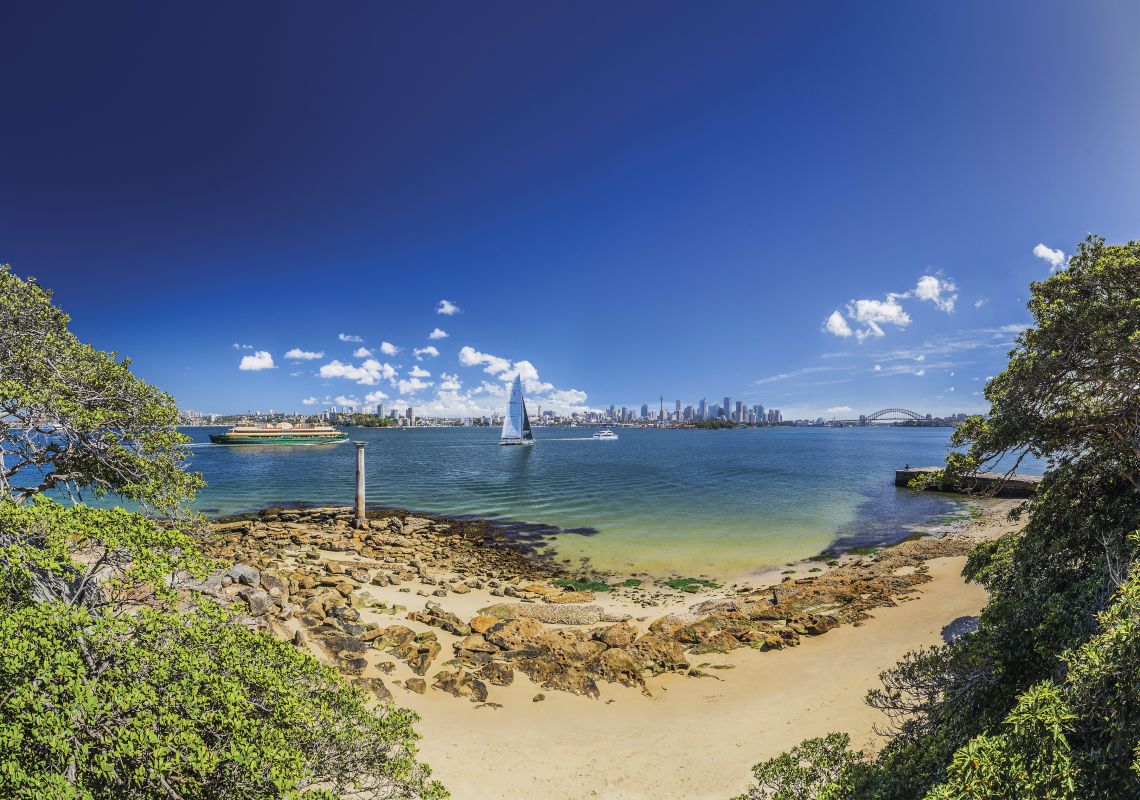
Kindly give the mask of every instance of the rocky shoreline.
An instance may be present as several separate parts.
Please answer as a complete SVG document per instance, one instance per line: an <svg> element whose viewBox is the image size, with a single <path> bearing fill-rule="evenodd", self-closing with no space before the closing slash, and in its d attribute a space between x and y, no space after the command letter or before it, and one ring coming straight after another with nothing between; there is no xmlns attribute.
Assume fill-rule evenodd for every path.
<svg viewBox="0 0 1140 800"><path fill-rule="evenodd" d="M270 509L255 515L212 522L202 544L207 553L228 567L199 586L246 616L249 622L306 648L385 702L393 697L385 680L410 692L441 691L494 708L495 687L511 685L519 672L539 688L598 698L600 683L636 687L650 695L645 678L664 674L709 677L692 663L695 656L747 648L763 651L785 649L844 624L859 625L873 609L901 603L929 578L926 561L968 553L975 541L958 533L941 533L811 568L820 573L785 577L775 585L722 587L708 580L643 586L637 579L614 585L569 579L558 565L517 547L490 522L417 515L397 510L370 511L364 527L353 527L350 508Z"/></svg>

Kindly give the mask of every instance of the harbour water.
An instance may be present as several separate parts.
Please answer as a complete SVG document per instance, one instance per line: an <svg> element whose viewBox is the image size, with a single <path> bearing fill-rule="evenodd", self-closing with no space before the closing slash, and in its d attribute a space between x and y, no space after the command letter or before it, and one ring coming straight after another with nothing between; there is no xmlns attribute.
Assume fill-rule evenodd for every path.
<svg viewBox="0 0 1140 800"><path fill-rule="evenodd" d="M829 547L878 545L896 541L930 520L962 509L962 500L950 496L912 493L892 485L896 467L942 463L950 428L765 428L716 431L621 429L619 441L597 441L589 428L535 428L535 447L499 447L497 428L350 429L350 438L366 442L368 504L495 520L516 535L552 549L555 558L620 572L738 575L814 555ZM351 504L353 496L354 449L351 444L310 446L226 446L209 444L210 427L185 429L194 440L192 465L209 483L196 502L196 509L211 515L252 510L281 503Z"/></svg>

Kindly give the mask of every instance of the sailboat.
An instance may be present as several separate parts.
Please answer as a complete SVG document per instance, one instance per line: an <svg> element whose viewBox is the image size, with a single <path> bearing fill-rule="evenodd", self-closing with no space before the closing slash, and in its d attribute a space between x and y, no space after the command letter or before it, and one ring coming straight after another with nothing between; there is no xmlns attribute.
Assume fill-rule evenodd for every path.
<svg viewBox="0 0 1140 800"><path fill-rule="evenodd" d="M500 445L534 445L534 440L524 400L520 376L516 376L512 387L501 434Z"/></svg>

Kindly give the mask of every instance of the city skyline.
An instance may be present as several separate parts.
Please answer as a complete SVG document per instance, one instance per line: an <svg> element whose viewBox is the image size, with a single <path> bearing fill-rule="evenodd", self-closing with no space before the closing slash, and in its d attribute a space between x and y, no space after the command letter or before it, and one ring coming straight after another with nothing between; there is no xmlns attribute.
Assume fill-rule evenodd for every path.
<svg viewBox="0 0 1140 800"><path fill-rule="evenodd" d="M897 4L887 15L852 7L730 5L715 9L636 3L591 12L559 7L513 7L509 26L484 9L455 6L436 16L376 5L333 16L301 7L204 9L189 18L169 8L75 8L65 18L32 5L12 9L10 59L40 66L6 93L7 123L0 132L6 191L0 195L0 260L53 290L81 339L131 358L137 374L174 395L180 406L229 413L262 406L294 410L382 401L435 416L493 414L518 374L533 401L555 411L637 407L669 390L687 406L724 391L746 404L780 407L788 418L847 417L893 405L939 414L985 411L982 390L1027 322L1028 283L1064 269L1068 253L1090 232L1123 242L1140 212L1140 161L1131 142L1140 116L1140 53L1129 38L1140 9L1014 3L968 9Z"/></svg>

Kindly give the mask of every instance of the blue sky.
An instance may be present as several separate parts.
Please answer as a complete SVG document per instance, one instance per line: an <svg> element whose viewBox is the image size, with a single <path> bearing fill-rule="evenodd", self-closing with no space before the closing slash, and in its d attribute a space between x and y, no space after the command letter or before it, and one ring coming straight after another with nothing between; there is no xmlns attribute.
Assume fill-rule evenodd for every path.
<svg viewBox="0 0 1140 800"><path fill-rule="evenodd" d="M132 358L137 372L196 410L314 409L341 396L464 414L502 406L504 379L522 371L536 403L561 408L738 398L784 409L786 416L842 416L897 405L934 413L981 409L983 380L999 370L1016 327L1026 322L1027 283L1047 276L1089 231L1119 242L1136 237L1140 210L1140 48L1135 47L1140 7L1123 3L659 3L310 4L247 2L187 8L138 3L11 8L7 14L0 139L0 261L54 289L80 337ZM436 313L445 298L457 311Z"/></svg>

